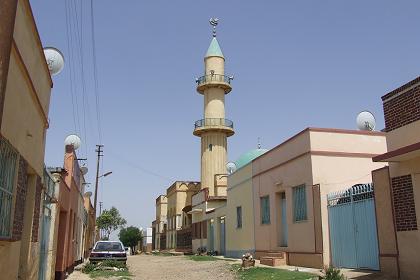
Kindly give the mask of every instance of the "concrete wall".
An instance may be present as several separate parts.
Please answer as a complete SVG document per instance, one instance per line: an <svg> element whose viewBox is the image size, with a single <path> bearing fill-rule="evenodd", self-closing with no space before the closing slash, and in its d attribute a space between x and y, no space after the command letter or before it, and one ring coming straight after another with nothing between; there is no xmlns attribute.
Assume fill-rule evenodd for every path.
<svg viewBox="0 0 420 280"><path fill-rule="evenodd" d="M3 114L3 120L1 126L1 134L11 142L18 151L28 162L38 175L42 177L44 162L45 140L45 131L48 125L47 120L51 87L50 73L45 71L46 64L42 49L38 42L37 33L34 34L35 23L33 22L29 5L26 0L20 0L18 4L14 35L14 43L12 47L8 78L5 97L5 104ZM20 110L17 108L25 108L25 110Z"/></svg>
<svg viewBox="0 0 420 280"><path fill-rule="evenodd" d="M328 220L327 197L328 193L344 190L349 188L356 184L372 183L371 171L383 167L385 163L375 163L368 157L363 158L353 157L337 156L333 157L329 156L312 156L313 180L314 184L319 184L321 192L321 202L322 224L324 255L324 265L330 265L330 259L329 228Z"/></svg>
<svg viewBox="0 0 420 280"><path fill-rule="evenodd" d="M50 76L43 53L39 37L28 0L18 0L9 65L9 70L7 74L7 83L5 91L3 112L1 118L1 124L0 133L17 151L19 155L28 165L23 177L31 176L32 183L24 186L23 190L24 195L16 193L16 183L13 203L19 207L12 209L12 220L17 212L25 214L22 221L11 220L13 227L22 222L24 227L18 229L18 237L0 241L0 255L2 260L0 266L0 274L2 279L17 279L19 274L20 279L37 279L39 264L39 247L40 229L39 225L41 208L41 193L38 184L43 176L45 141L45 136L48 123L49 102L52 84Z"/></svg>
<svg viewBox="0 0 420 280"><path fill-rule="evenodd" d="M255 251L254 224L255 215L252 184L252 164L250 163L237 171L228 177L227 203L226 210L226 256L229 257L240 258L244 254L248 252L254 255ZM242 211L242 227L237 229L237 207L241 205Z"/></svg>
<svg viewBox="0 0 420 280"><path fill-rule="evenodd" d="M262 252L274 250L292 252L310 252L314 251L314 243L312 209L310 202L312 201L312 195L309 187L313 185L310 155L305 155L297 159L289 162L279 167L272 169L261 175L253 177L254 198L255 212L255 241L256 251L262 251ZM306 186L306 194L308 205L308 220L303 222L293 223L293 210L291 201L292 195L292 187L298 186L303 184ZM288 227L288 246L284 247L280 246L280 194L284 191L287 202L286 214ZM270 224L261 224L261 211L260 198L269 195L270 207Z"/></svg>
<svg viewBox="0 0 420 280"><path fill-rule="evenodd" d="M420 230L411 230L409 231L396 231L397 235L399 255L400 274L402 279L416 279L420 273L420 268L418 260L420 249ZM417 222L417 229L420 225L420 157L398 163L390 163L390 176L391 178L404 175L411 175L414 197L415 211Z"/></svg>
<svg viewBox="0 0 420 280"><path fill-rule="evenodd" d="M329 228L328 221L327 198L327 194L337 191L345 190L356 184L372 182L371 171L385 166L386 164L372 162L372 156L386 152L386 141L385 134L376 132L346 131L335 131L331 132L325 131L311 131L310 136L311 140L312 158L312 164L313 184L319 184L320 188L322 223L323 249L324 249L323 264L330 265Z"/></svg>
<svg viewBox="0 0 420 280"><path fill-rule="evenodd" d="M398 263L398 247L396 237L396 232L394 224L395 222L393 218L394 216L392 201L392 192L389 175L389 170L388 166L383 168L379 169L372 172L372 177L374 185L375 197L375 204L377 227L380 264L380 271L393 277L398 277L399 272Z"/></svg>

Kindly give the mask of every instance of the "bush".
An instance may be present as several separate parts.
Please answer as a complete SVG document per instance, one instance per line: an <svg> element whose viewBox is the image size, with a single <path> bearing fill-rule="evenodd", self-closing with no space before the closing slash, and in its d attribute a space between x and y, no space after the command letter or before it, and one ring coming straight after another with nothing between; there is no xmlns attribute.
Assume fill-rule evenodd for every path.
<svg viewBox="0 0 420 280"><path fill-rule="evenodd" d="M120 261L113 260L109 259L110 260L106 260L100 263L99 265L103 267L110 267L123 268L127 268L126 264Z"/></svg>
<svg viewBox="0 0 420 280"><path fill-rule="evenodd" d="M96 270L102 270L103 267L114 267L120 269L127 270L127 267L125 263L119 261L113 260L107 260L97 263L87 263L82 270L83 273L88 274L89 274L95 271Z"/></svg>
<svg viewBox="0 0 420 280"><path fill-rule="evenodd" d="M96 266L95 265L91 263L88 263L83 267L82 272L87 274L88 273L92 272Z"/></svg>
<svg viewBox="0 0 420 280"><path fill-rule="evenodd" d="M325 268L325 275L323 278L323 279L328 280L346 280L346 277L341 273L340 269L329 266L331 267Z"/></svg>

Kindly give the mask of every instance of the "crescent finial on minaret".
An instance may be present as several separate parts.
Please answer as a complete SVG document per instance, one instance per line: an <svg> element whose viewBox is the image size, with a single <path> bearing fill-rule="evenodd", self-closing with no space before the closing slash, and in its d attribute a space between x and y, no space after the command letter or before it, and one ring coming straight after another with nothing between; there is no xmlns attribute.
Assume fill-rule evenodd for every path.
<svg viewBox="0 0 420 280"><path fill-rule="evenodd" d="M210 23L213 27L213 37L216 37L216 27L218 24L219 19L217 18L211 18L209 21Z"/></svg>

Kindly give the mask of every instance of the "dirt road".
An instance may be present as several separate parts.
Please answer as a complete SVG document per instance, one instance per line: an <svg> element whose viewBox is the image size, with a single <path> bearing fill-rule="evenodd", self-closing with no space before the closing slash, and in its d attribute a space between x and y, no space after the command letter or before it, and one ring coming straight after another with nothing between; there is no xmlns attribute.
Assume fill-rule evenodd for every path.
<svg viewBox="0 0 420 280"><path fill-rule="evenodd" d="M233 273L230 269L230 264L226 261L193 261L184 256L165 256L143 255L135 255L128 258L127 264L132 275L132 279L153 280L193 280L197 279L204 280L234 280L235 278ZM67 280L85 280L90 279L87 275L77 271L74 271ZM105 278L109 280L119 279L121 278Z"/></svg>
<svg viewBox="0 0 420 280"><path fill-rule="evenodd" d="M230 266L228 262L224 261L192 261L183 256L157 256L137 255L129 258L128 263L130 271L134 275L133 279L145 279L156 280L160 279L169 280L179 280L183 279L188 280L198 279L203 280L218 280L222 279L231 280L235 279L233 273L229 270Z"/></svg>

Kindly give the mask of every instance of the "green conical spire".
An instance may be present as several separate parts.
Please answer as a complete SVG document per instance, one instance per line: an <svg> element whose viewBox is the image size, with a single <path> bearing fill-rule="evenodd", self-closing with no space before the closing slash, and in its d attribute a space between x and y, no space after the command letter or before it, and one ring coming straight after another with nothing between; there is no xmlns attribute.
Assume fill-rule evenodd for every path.
<svg viewBox="0 0 420 280"><path fill-rule="evenodd" d="M205 57L218 56L224 58L224 57L218 42L216 38L217 37L213 37L213 38L208 49Z"/></svg>

